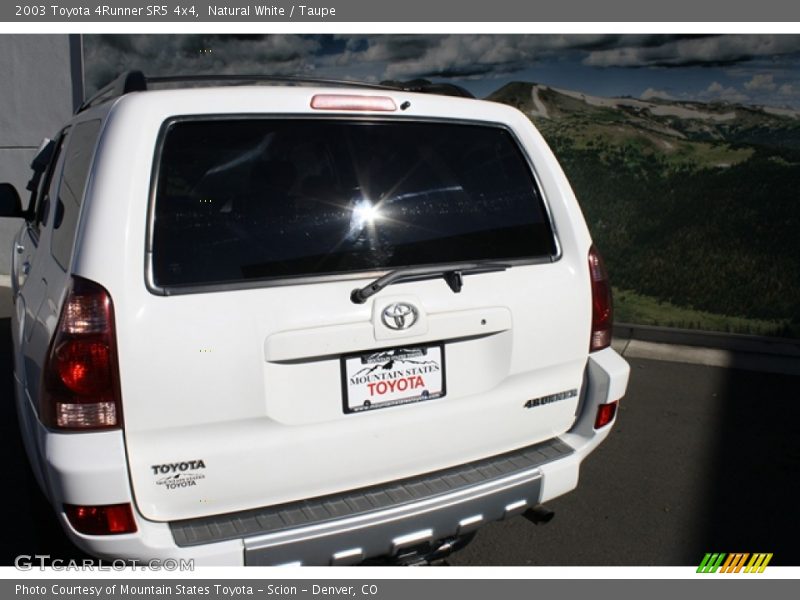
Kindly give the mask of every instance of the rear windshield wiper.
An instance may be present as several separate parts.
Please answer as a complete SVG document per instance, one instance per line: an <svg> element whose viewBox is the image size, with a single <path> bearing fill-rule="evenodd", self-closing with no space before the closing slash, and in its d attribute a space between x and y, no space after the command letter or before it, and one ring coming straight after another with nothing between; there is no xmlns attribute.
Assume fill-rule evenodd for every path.
<svg viewBox="0 0 800 600"><path fill-rule="evenodd" d="M444 265L402 268L394 270L378 278L369 284L361 288L354 289L351 294L352 303L363 304L369 298L393 283L401 281L418 280L442 277L454 293L459 293L463 285L463 274L471 274L504 271L512 265L492 262L478 262L474 263L461 263L450 265Z"/></svg>

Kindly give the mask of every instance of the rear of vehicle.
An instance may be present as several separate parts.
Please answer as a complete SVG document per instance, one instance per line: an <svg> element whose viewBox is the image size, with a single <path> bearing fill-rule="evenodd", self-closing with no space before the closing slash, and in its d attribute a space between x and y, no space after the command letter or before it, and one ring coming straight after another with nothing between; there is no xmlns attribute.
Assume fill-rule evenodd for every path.
<svg viewBox="0 0 800 600"><path fill-rule="evenodd" d="M191 557L210 564L346 564L459 538L491 520L513 516L576 487L580 462L606 435L627 382L628 366L610 347L609 285L568 183L540 135L519 111L491 103L407 93L256 87L142 92L120 97L105 117L81 213L67 290L44 369L49 382L39 415L50 494L75 542L96 555L129 558ZM377 278L396 271L396 281L362 295Z"/></svg>

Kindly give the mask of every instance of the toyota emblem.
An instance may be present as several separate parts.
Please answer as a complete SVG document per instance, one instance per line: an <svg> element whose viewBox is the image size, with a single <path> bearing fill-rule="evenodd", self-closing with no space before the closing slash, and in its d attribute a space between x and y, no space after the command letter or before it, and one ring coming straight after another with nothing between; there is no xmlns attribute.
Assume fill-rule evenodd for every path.
<svg viewBox="0 0 800 600"><path fill-rule="evenodd" d="M413 305L402 302L398 302L389 305L382 310L382 322L389 328L395 330L403 330L408 329L414 325L418 318L418 311Z"/></svg>

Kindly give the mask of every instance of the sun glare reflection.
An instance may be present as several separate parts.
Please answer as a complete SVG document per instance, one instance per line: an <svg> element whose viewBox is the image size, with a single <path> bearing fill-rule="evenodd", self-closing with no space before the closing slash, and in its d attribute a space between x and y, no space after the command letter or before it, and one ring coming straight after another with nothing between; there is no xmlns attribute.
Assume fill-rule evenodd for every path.
<svg viewBox="0 0 800 600"><path fill-rule="evenodd" d="M355 233L371 225L380 218L380 211L378 205L374 205L367 199L360 199L355 205L352 210L351 227L351 232Z"/></svg>

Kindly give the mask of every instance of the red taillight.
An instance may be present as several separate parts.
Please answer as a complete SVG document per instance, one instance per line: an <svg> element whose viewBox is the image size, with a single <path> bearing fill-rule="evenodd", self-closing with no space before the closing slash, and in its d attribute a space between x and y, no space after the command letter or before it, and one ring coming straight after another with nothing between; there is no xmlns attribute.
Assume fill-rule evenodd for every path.
<svg viewBox="0 0 800 600"><path fill-rule="evenodd" d="M40 406L40 418L45 425L52 428L76 430L111 428L121 426L119 381L116 351L113 307L109 293L98 284L81 278L74 277L64 303L58 325L50 348L45 366Z"/></svg>
<svg viewBox="0 0 800 600"><path fill-rule="evenodd" d="M590 352L600 350L610 346L613 322L612 297L610 284L603 260L593 245L589 252L588 258L592 295L592 322L590 344Z"/></svg>
<svg viewBox="0 0 800 600"><path fill-rule="evenodd" d="M599 405L594 426L595 429L599 429L609 424L615 417L617 406L617 402L613 402L611 403Z"/></svg>
<svg viewBox="0 0 800 600"><path fill-rule="evenodd" d="M325 110L339 110L372 111L390 112L397 110L396 104L392 98L387 96L374 96L343 94L317 94L312 97L310 105L312 109Z"/></svg>
<svg viewBox="0 0 800 600"><path fill-rule="evenodd" d="M80 340L70 340L56 348L55 355L56 359L55 363L61 380L70 391L80 395L101 394L110 387L110 347L102 341Z"/></svg>
<svg viewBox="0 0 800 600"><path fill-rule="evenodd" d="M65 504L64 508L68 519L73 528L80 533L88 535L110 535L132 533L136 532L137 528L130 504L105 505L97 506L78 506Z"/></svg>

